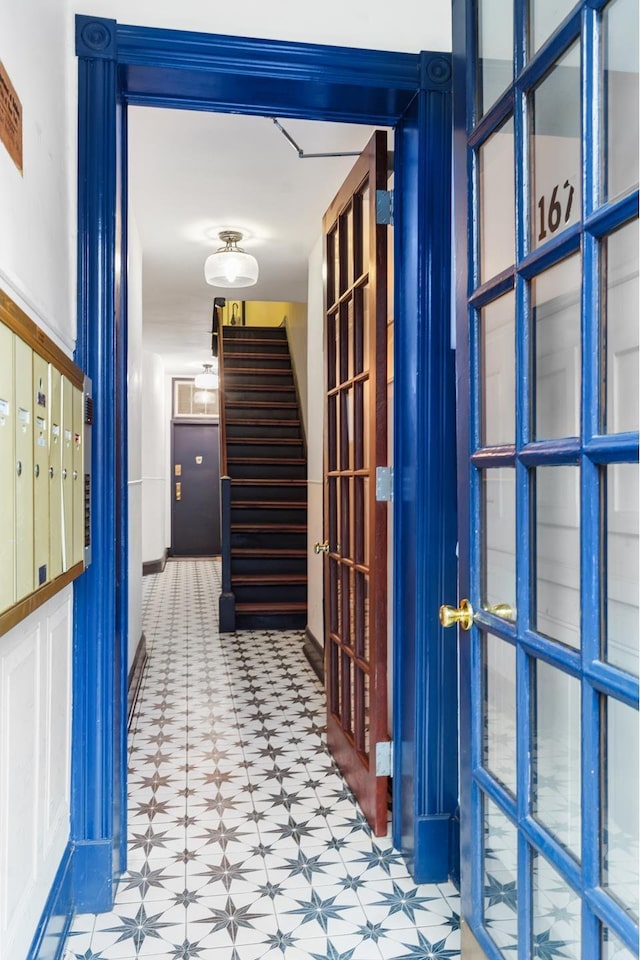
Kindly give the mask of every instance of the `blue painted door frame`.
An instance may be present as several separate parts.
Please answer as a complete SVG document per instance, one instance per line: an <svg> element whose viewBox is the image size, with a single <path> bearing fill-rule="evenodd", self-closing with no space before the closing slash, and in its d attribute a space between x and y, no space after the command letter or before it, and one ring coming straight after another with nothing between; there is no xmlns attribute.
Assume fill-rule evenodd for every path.
<svg viewBox="0 0 640 960"><path fill-rule="evenodd" d="M76 17L76 50L79 62L79 266L77 360L93 380L95 407L93 462L93 563L76 588L72 765L72 843L75 851L74 896L76 909L101 911L111 907L113 882L125 867L126 781L126 529L126 278L116 268L126 235L126 108L128 104L379 124L396 128L395 372L394 729L394 840L408 856L417 880L445 880L458 846L451 828L457 800L457 718L455 645L443 640L436 609L455 584L454 389L452 355L449 346L451 71L449 55L436 53L407 54L256 40L124 26L110 20Z"/></svg>

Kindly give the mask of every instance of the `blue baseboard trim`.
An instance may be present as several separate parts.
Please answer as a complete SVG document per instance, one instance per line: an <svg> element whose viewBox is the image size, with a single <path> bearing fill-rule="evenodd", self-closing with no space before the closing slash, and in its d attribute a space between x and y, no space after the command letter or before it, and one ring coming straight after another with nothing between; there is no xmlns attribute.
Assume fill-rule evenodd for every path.
<svg viewBox="0 0 640 960"><path fill-rule="evenodd" d="M37 929L26 960L61 960L74 913L73 906L73 870L74 848L73 843L68 843L57 871Z"/></svg>
<svg viewBox="0 0 640 960"><path fill-rule="evenodd" d="M421 869L414 874L413 878L416 883L436 883L448 881L450 866L450 850L451 814L433 814L435 815L417 816L416 821L414 867L421 864Z"/></svg>
<svg viewBox="0 0 640 960"><path fill-rule="evenodd" d="M108 912L112 909L115 884L118 878L113 878L113 841L106 839L91 841L80 841L75 844L73 864L73 884L72 889L74 908L77 913L93 913Z"/></svg>

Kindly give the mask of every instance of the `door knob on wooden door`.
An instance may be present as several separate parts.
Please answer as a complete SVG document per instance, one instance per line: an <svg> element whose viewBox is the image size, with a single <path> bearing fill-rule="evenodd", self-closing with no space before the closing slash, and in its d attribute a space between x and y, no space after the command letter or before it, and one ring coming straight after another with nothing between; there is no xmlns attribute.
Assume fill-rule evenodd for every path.
<svg viewBox="0 0 640 960"><path fill-rule="evenodd" d="M329 547L329 543L327 539L323 543L316 541L314 545L314 550L316 554L320 554L321 552L328 553L330 548Z"/></svg>
<svg viewBox="0 0 640 960"><path fill-rule="evenodd" d="M459 607L454 607L447 605L441 605L439 609L439 616L440 622L443 627L447 628L459 623L463 630L468 631L472 627L474 613L471 604L467 599L463 599L460 603Z"/></svg>

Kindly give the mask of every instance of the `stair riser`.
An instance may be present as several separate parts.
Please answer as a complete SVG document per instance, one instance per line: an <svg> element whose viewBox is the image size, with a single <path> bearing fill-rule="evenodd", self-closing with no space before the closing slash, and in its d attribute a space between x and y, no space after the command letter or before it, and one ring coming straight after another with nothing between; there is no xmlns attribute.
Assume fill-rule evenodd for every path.
<svg viewBox="0 0 640 960"><path fill-rule="evenodd" d="M285 424L279 424L275 421L271 424L232 424L226 423L226 436L228 441L245 438L250 439L284 439L301 440L299 426L296 422L289 425Z"/></svg>
<svg viewBox="0 0 640 960"><path fill-rule="evenodd" d="M237 548L266 549L273 549L274 554L277 554L278 550L305 549L307 537L305 533L289 533L277 531L271 532L237 532L231 531L231 545L232 551Z"/></svg>
<svg viewBox="0 0 640 960"><path fill-rule="evenodd" d="M225 364L230 357L234 357L237 354L267 354L275 356L284 356L289 358L288 342L279 340L270 340L256 341L238 338L238 339L225 340L224 347Z"/></svg>
<svg viewBox="0 0 640 960"><path fill-rule="evenodd" d="M248 462L241 463L228 463L228 471L231 479L281 479L285 484L288 479L295 480L301 480L306 479L306 465L276 464L252 464Z"/></svg>
<svg viewBox="0 0 640 960"><path fill-rule="evenodd" d="M285 328L281 327L261 327L241 326L237 327L223 326L223 337L226 343L227 340L247 340L254 341L257 339L279 340L287 343L287 337Z"/></svg>
<svg viewBox="0 0 640 960"><path fill-rule="evenodd" d="M280 401L288 403L296 401L295 389L293 386L277 391L267 389L263 387L232 387L226 383L225 388L225 412L232 405L234 401L263 402L276 404Z"/></svg>
<svg viewBox="0 0 640 960"><path fill-rule="evenodd" d="M236 369L254 370L259 373L263 370L282 370L287 372L291 372L291 362L288 354L283 356L271 355L249 355L242 353L236 355L230 353L225 355L224 362L225 376L233 374Z"/></svg>
<svg viewBox="0 0 640 960"><path fill-rule="evenodd" d="M236 630L302 630L306 627L307 619L306 614L287 614L289 615L277 614L272 615L266 614L240 614L236 613Z"/></svg>
<svg viewBox="0 0 640 960"><path fill-rule="evenodd" d="M266 389L272 386L278 386L293 387L293 373L282 371L268 372L263 370L249 371L244 368L236 371L227 369L225 364L224 376L225 380L225 389L243 390L247 387L255 387Z"/></svg>
<svg viewBox="0 0 640 960"><path fill-rule="evenodd" d="M276 424L286 421L293 420L298 421L299 417L297 407L289 407L278 405L277 400L267 407L259 408L252 404L245 406L238 405L228 401L225 404L225 416L227 420L246 420L250 422L257 419L262 420L272 420ZM231 424L227 423L227 434ZM273 401L273 393L270 397Z"/></svg>
<svg viewBox="0 0 640 960"><path fill-rule="evenodd" d="M277 526L292 524L301 524L306 525L307 517L306 505L302 504L298 507L285 507L281 508L269 506L265 507L257 506L235 507L232 503L231 516L231 524L269 524Z"/></svg>
<svg viewBox="0 0 640 960"><path fill-rule="evenodd" d="M291 444L277 443L249 443L228 439L227 444L227 458L237 460L241 458L246 459L266 458L276 460L289 460L302 459L304 455L303 444L299 441Z"/></svg>
<svg viewBox="0 0 640 960"><path fill-rule="evenodd" d="M257 483L253 484L232 484L231 493L232 509L236 501L264 501L276 503L281 500L298 501L306 505L307 493L306 486L274 485L268 485Z"/></svg>
<svg viewBox="0 0 640 960"><path fill-rule="evenodd" d="M299 602L306 603L307 597L306 585L267 585L263 586L249 585L243 586L235 585L232 580L232 589L237 603L246 602L258 603L281 602Z"/></svg>
<svg viewBox="0 0 640 960"><path fill-rule="evenodd" d="M244 574L304 574L306 570L306 557L300 557L280 556L274 553L273 557L232 557L232 576Z"/></svg>

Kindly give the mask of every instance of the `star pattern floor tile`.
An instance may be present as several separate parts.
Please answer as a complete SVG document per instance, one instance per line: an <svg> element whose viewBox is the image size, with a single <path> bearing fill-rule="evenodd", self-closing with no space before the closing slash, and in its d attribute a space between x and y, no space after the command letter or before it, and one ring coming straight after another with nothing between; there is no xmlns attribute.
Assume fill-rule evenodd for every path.
<svg viewBox="0 0 640 960"><path fill-rule="evenodd" d="M325 746L323 691L302 653L303 636L299 632L249 631L220 635L217 629L217 601L221 586L218 561L169 561L163 573L144 578L143 618L149 656L129 735L129 803L128 870L120 880L112 913L76 916L68 942L68 957L74 960L197 960L421 960L459 957L458 893L449 884L416 886L390 838L373 838L364 817Z"/></svg>

